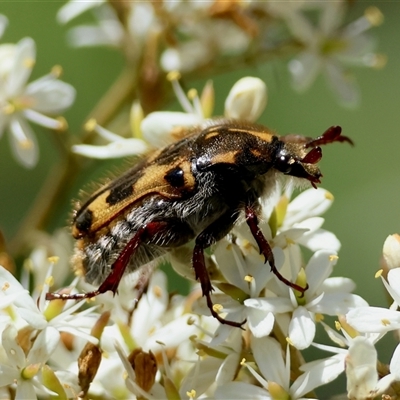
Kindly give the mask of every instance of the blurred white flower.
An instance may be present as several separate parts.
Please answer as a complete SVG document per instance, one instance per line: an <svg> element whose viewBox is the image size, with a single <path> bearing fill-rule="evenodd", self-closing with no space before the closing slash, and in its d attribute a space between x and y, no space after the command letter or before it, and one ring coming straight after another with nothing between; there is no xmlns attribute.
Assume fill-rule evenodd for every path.
<svg viewBox="0 0 400 400"><path fill-rule="evenodd" d="M94 8L93 12L97 18L95 24L84 24L71 28L67 33L67 39L70 45L77 47L108 46L115 47L120 47L122 44L124 36L124 30L114 10L105 2L82 2L82 4L92 5L86 9ZM64 14L70 9L68 7L65 11L64 11L63 7L58 15L59 21L63 23L62 18L67 18L70 16ZM70 5L71 7L71 11L76 11L73 7L77 3L74 3ZM99 7L98 6L103 4L103 6Z"/></svg>
<svg viewBox="0 0 400 400"><path fill-rule="evenodd" d="M161 67L166 71L178 70L182 72L191 71L206 65L218 58L241 54L247 50L252 38L246 30L245 23L241 26L237 21L242 15L239 10L237 19L227 11L221 11L225 18L215 18L214 14L219 15L218 8L213 2L168 2L156 5L148 2L130 2L118 10L124 14L123 20L127 23L121 24L121 15L117 15L116 10L104 1L96 1L83 4L75 0L71 0L60 9L57 16L59 23L65 23L91 8L96 18L95 24L82 25L72 28L68 33L68 39L73 46L85 46L108 45L123 48L134 60L139 60L150 40L161 40L164 45L159 48L163 50L159 56Z"/></svg>
<svg viewBox="0 0 400 400"><path fill-rule="evenodd" d="M238 26L234 24L231 20L225 19L191 18L192 24L182 23L177 28L180 33L186 36L188 40L180 42L175 46L167 48L162 54L160 62L163 69L168 72L176 70L186 73L195 70L212 63L215 59L244 53L248 48L251 42L251 37ZM194 8L192 12L198 12Z"/></svg>
<svg viewBox="0 0 400 400"><path fill-rule="evenodd" d="M2 36L8 24L8 20L7 17L1 14L0 15L0 37Z"/></svg>
<svg viewBox="0 0 400 400"><path fill-rule="evenodd" d="M73 102L75 98L75 90L72 86L57 79L59 71L55 68L51 73L28 84L27 82L35 62L36 53L34 41L30 38L24 38L14 46L6 45L0 45L0 58L4 61L0 67L0 136L8 129L11 147L15 157L24 167L31 168L36 165L38 158L38 148L35 134L27 121L55 130L63 130L66 126L66 122L61 119L50 118L47 114L59 114L68 108Z"/></svg>
<svg viewBox="0 0 400 400"><path fill-rule="evenodd" d="M12 325L8 325L2 332L1 342L2 348L0 367L0 387L16 384L16 388L15 399L37 399L36 391L45 389L43 383L39 381L40 375L39 373L44 363L46 363L58 344L58 337L55 333L53 328L40 332L34 340L33 344L26 356L23 349L17 343L17 329Z"/></svg>
<svg viewBox="0 0 400 400"><path fill-rule="evenodd" d="M292 12L286 16L286 21L292 33L305 47L301 53L290 61L289 65L293 86L296 90L303 91L309 88L320 72L324 72L331 89L343 105L354 106L358 104L360 100L359 90L355 81L344 68L345 65L351 65L373 67L378 66L381 60L373 51L374 40L365 33L368 29L380 23L382 19L382 15L378 9L374 7L367 9L365 15L352 23L344 27L341 26L345 15L346 2L323 2L321 6L320 14L317 26L313 26L310 19L300 12Z"/></svg>
<svg viewBox="0 0 400 400"><path fill-rule="evenodd" d="M90 1L74 0L70 0L61 7L57 14L57 18L58 22L65 24L81 14L90 9L97 7L106 2L106 0L94 0Z"/></svg>

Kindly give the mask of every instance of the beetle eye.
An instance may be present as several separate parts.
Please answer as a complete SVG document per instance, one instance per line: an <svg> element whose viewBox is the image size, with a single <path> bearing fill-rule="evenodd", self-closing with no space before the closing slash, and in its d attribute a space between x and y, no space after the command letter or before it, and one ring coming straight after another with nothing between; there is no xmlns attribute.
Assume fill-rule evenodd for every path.
<svg viewBox="0 0 400 400"><path fill-rule="evenodd" d="M275 169L276 169L285 174L287 174L291 172L292 167L292 163L290 163L292 157L290 156L291 155L279 153L277 157L274 164Z"/></svg>

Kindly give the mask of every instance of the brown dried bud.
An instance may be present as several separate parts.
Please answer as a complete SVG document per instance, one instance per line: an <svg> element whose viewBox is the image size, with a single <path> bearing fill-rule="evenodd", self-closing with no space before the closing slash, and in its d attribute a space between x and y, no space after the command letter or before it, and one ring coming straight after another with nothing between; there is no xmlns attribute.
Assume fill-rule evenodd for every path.
<svg viewBox="0 0 400 400"><path fill-rule="evenodd" d="M78 373L79 384L81 388L83 393L81 397L85 396L89 389L90 384L93 380L95 376L100 365L101 359L101 351L99 347L89 342L88 342L83 349L80 354L78 361L79 375Z"/></svg>
<svg viewBox="0 0 400 400"><path fill-rule="evenodd" d="M143 352L141 348L139 348L132 351L128 358L128 359L134 370L136 375L136 382L144 391L149 392L153 385L155 381L155 377L157 372L157 364L156 359L154 355L151 351L149 353Z"/></svg>

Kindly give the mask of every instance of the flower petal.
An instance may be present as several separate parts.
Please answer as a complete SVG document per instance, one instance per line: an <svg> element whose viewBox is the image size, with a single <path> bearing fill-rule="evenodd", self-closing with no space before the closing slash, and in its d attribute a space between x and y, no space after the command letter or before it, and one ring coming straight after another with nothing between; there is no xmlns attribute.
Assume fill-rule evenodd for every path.
<svg viewBox="0 0 400 400"><path fill-rule="evenodd" d="M391 374L394 374L396 378L396 380L400 380L400 345L397 345L397 346L392 356L390 363L390 370Z"/></svg>
<svg viewBox="0 0 400 400"><path fill-rule="evenodd" d="M39 151L37 142L36 137L33 131L28 123L23 119L16 115L11 118L10 123L10 128L11 134L9 137L11 148L15 157L24 167L29 168L33 168L37 164L39 155Z"/></svg>
<svg viewBox="0 0 400 400"><path fill-rule="evenodd" d="M65 24L67 23L79 15L92 8L97 7L105 2L106 0L87 1L75 0L70 0L61 7L57 13L57 21L61 24Z"/></svg>
<svg viewBox="0 0 400 400"><path fill-rule="evenodd" d="M348 312L350 309L360 307L367 307L368 303L361 297L357 295L350 293L336 292L338 293L325 293L324 297L320 301L316 306L312 308L312 311L324 314L333 316L338 315L342 315Z"/></svg>
<svg viewBox="0 0 400 400"><path fill-rule="evenodd" d="M348 107L354 107L359 105L361 96L359 88L356 82L353 77L348 74L342 69L340 65L333 62L325 63L324 73L327 79L329 85L331 89L336 96L340 103Z"/></svg>
<svg viewBox="0 0 400 400"><path fill-rule="evenodd" d="M251 341L251 347L253 351L253 354L261 373L266 380L269 381L275 382L282 386L285 390L289 390L289 379L282 355L282 350L278 342L274 339L270 337L256 338L253 337Z"/></svg>
<svg viewBox="0 0 400 400"><path fill-rule="evenodd" d="M149 150L148 146L143 140L134 138L128 139L122 139L118 141L113 142L103 146L87 145L76 145L72 146L72 151L77 154L92 158L99 159L105 159L122 157L126 157L135 155L139 155L143 154Z"/></svg>
<svg viewBox="0 0 400 400"><path fill-rule="evenodd" d="M219 387L215 390L214 397L217 400L228 400L232 399L247 400L264 400L273 399L268 394L265 389L261 388L261 387L242 382L234 381L236 382L231 382Z"/></svg>
<svg viewBox="0 0 400 400"><path fill-rule="evenodd" d="M57 79L51 76L46 76L30 83L25 90L24 95L30 97L30 101L32 102L32 109L39 112L47 114L57 114L61 113L71 106L75 99L76 91L73 86Z"/></svg>
<svg viewBox="0 0 400 400"><path fill-rule="evenodd" d="M176 141L179 135L183 135L196 126L200 125L204 120L196 114L190 114L182 112L154 112L149 114L142 120L141 129L145 140L156 148L159 148Z"/></svg>
<svg viewBox="0 0 400 400"><path fill-rule="evenodd" d="M36 48L34 40L30 38L24 38L18 42L12 68L11 68L7 82L7 85L5 89L7 96L12 98L20 95L30 75L35 62L36 54Z"/></svg>
<svg viewBox="0 0 400 400"><path fill-rule="evenodd" d="M333 200L333 194L322 188L318 188L317 190L313 189L309 189L302 192L289 203L283 226L291 227L296 223L302 222L308 218L319 216L326 212L332 204Z"/></svg>
<svg viewBox="0 0 400 400"><path fill-rule="evenodd" d="M292 85L295 90L302 92L310 88L320 71L322 66L322 61L317 55L312 52L304 51L297 56L297 58L290 61L288 66L292 77Z"/></svg>
<svg viewBox="0 0 400 400"><path fill-rule="evenodd" d="M338 354L331 357L305 364L299 368L306 373L300 375L292 385L290 391L294 398L301 398L305 394L320 386L324 385L336 379L345 369L345 354Z"/></svg>
<svg viewBox="0 0 400 400"><path fill-rule="evenodd" d="M365 333L370 332L379 333L386 332L397 329L400 329L400 314L399 312L378 307L360 307L350 310L346 315L346 320L351 326L360 332Z"/></svg>
<svg viewBox="0 0 400 400"><path fill-rule="evenodd" d="M254 336L258 338L269 335L272 330L275 320L274 314L271 312L266 312L249 307L247 309L247 319L249 328Z"/></svg>
<svg viewBox="0 0 400 400"><path fill-rule="evenodd" d="M371 390L373 392L378 381L378 373L376 369L377 359L377 353L373 344L367 339L363 337L356 337L351 343L346 360L347 389L349 398L353 398L362 399L371 397Z"/></svg>
<svg viewBox="0 0 400 400"><path fill-rule="evenodd" d="M300 350L304 349L309 347L315 336L316 329L314 319L310 312L304 307L301 306L294 310L291 321L289 325L289 337L294 347Z"/></svg>
<svg viewBox="0 0 400 400"><path fill-rule="evenodd" d="M400 239L400 235L396 234L388 236L385 241L383 247L383 256L387 265L389 269L394 269L400 267ZM396 276L397 276L396 280L400 283L400 273L399 271Z"/></svg>
<svg viewBox="0 0 400 400"><path fill-rule="evenodd" d="M301 237L299 238L298 243L310 249L311 251L315 252L322 249L330 249L334 252L338 252L341 248L341 244L340 242L334 233L327 231L323 229L319 229L313 232L306 233Z"/></svg>
<svg viewBox="0 0 400 400"><path fill-rule="evenodd" d="M49 326L40 332L36 338L30 351L27 357L27 364L45 363L47 361L58 345L60 340L60 333L53 327Z"/></svg>
<svg viewBox="0 0 400 400"><path fill-rule="evenodd" d="M38 399L37 398L37 396L35 388L33 385L33 381L31 380L24 380L20 379L18 383L16 390L15 396L15 400Z"/></svg>
<svg viewBox="0 0 400 400"><path fill-rule="evenodd" d="M325 279L327 279L331 274L336 263L338 258L335 252L331 250L319 250L313 254L308 263L306 267L307 281L309 285L309 292L316 293L321 286Z"/></svg>
<svg viewBox="0 0 400 400"><path fill-rule="evenodd" d="M7 17L2 14L0 14L0 37L2 36L8 24L8 20Z"/></svg>
<svg viewBox="0 0 400 400"><path fill-rule="evenodd" d="M16 341L17 335L17 329L13 325L9 325L2 331L2 346L7 355L7 363L14 368L18 369L22 369L25 365L25 355L23 351Z"/></svg>

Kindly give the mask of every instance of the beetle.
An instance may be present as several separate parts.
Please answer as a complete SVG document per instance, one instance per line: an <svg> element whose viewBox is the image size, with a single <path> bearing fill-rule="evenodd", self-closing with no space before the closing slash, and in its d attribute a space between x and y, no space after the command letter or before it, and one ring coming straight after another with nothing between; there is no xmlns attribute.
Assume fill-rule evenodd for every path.
<svg viewBox="0 0 400 400"><path fill-rule="evenodd" d="M192 265L212 315L222 323L240 327L243 323L224 319L214 310L211 295L213 288L205 263L204 250L228 234L243 212L250 230L272 271L283 282L303 294L307 288L291 282L281 275L275 265L272 249L258 226L259 198L267 195L274 187L279 176L283 174L310 182L314 188L322 176L318 164L322 156L321 145L337 142L348 142L353 145L352 140L342 135L340 126L332 126L320 136L314 139L298 135L279 136L266 127L241 121L220 119L210 122L205 126L196 128L184 138L147 156L119 177L99 189L76 211L72 225L72 234L76 241L73 263L77 274L85 277L86 281L100 287L93 292L73 294L47 293L47 299L75 299L90 298L110 290L115 294L124 273L133 271L171 250L194 240Z"/></svg>

